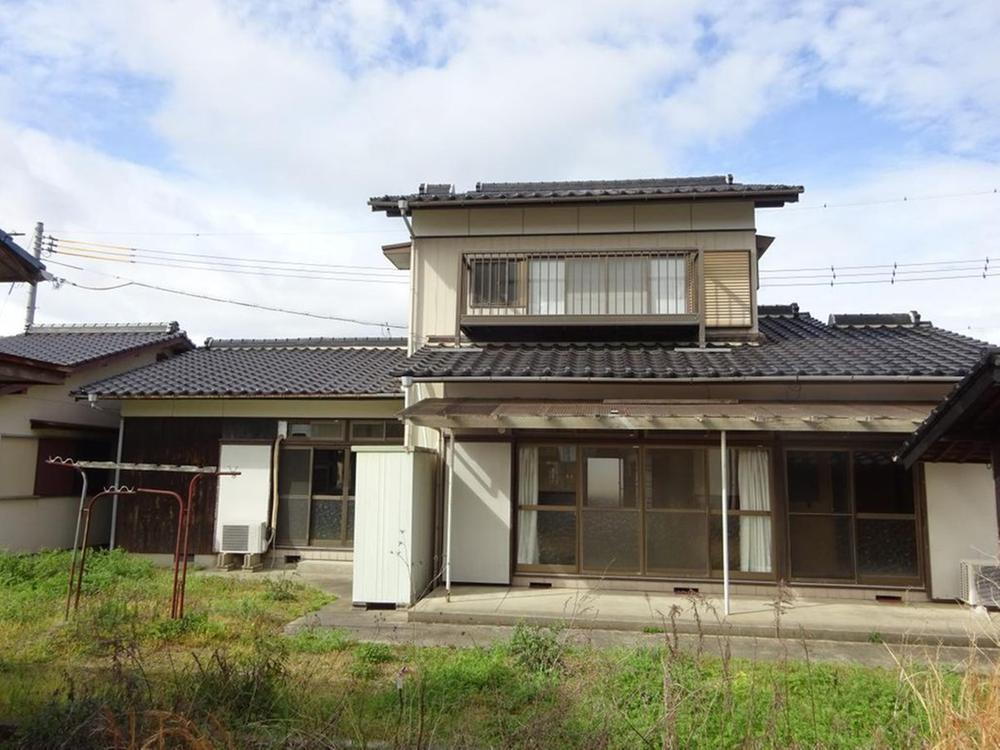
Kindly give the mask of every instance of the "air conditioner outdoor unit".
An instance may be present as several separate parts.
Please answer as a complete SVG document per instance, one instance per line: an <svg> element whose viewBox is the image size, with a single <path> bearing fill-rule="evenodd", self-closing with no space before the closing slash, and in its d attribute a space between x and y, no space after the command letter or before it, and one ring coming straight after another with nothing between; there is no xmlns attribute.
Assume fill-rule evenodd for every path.
<svg viewBox="0 0 1000 750"><path fill-rule="evenodd" d="M972 606L989 606L996 607L1000 606L1000 563L994 560L960 560L961 577L960 581L961 589L961 599Z"/></svg>
<svg viewBox="0 0 1000 750"><path fill-rule="evenodd" d="M263 522L251 522L247 523L239 523L223 524L222 528L220 552L225 553L254 554L261 554L266 551L267 535L267 524Z"/></svg>

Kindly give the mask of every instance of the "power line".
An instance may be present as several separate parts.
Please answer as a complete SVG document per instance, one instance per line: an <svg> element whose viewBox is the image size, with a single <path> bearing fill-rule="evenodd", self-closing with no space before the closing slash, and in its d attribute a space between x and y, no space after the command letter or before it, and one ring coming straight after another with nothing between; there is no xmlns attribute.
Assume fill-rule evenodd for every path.
<svg viewBox="0 0 1000 750"><path fill-rule="evenodd" d="M832 265L817 267L787 268L783 269L760 269L760 273L765 274L811 272L830 272L838 270L883 269L956 265L983 264L987 266L998 259L987 256L981 256L977 258L961 259L953 259L934 261L906 262L901 263L897 262L876 264L846 265L838 266Z"/></svg>
<svg viewBox="0 0 1000 750"><path fill-rule="evenodd" d="M212 230L204 231L153 231L56 229L55 232L85 235L155 236L179 236L191 237L228 236L300 236L374 234L385 234L385 229L365 229L305 230L217 231Z"/></svg>
<svg viewBox="0 0 1000 750"><path fill-rule="evenodd" d="M1000 276L999 272L962 275L941 276L912 278L898 278L855 280L841 281L834 277L827 281L809 281L786 283L762 283L759 287L793 287L832 286L887 284L893 285L902 283L928 281L941 281L965 279L982 279Z"/></svg>
<svg viewBox="0 0 1000 750"><path fill-rule="evenodd" d="M372 270L392 275L398 274L398 270L380 266L369 266L353 264L336 264L305 261L294 261L238 256L172 251L76 240L51 237L50 239L59 245L71 249L93 251L99 249L103 252L125 254L176 256L187 258L209 259L281 266L301 266L342 269Z"/></svg>
<svg viewBox="0 0 1000 750"><path fill-rule="evenodd" d="M364 283L374 283L407 286L407 281L358 274L344 275L351 273L303 269L288 269L304 271L301 273L282 273L269 270L256 270L243 266L233 268L199 265L194 262L180 263L166 263L147 260L131 260L114 256L103 256L98 250L91 253L80 253L64 250L53 249L51 252L56 255L89 259L105 262L114 262L148 266L231 274L259 276L271 278L286 278L307 280Z"/></svg>
<svg viewBox="0 0 1000 750"><path fill-rule="evenodd" d="M906 203L930 200L973 197L993 195L1000 195L1000 188L993 188L984 190L956 193L930 194L909 196L905 195L897 198L841 203L825 203L812 205L796 204L787 205L782 210L820 210L834 208L847 208Z"/></svg>
<svg viewBox="0 0 1000 750"><path fill-rule="evenodd" d="M102 288L86 286L68 279L60 279L61 283L87 290L100 291L107 291L128 286L136 286L152 290L221 303L230 304L248 308L340 322L390 329L406 330L406 326L394 324L373 322L338 316L327 315L298 310L277 307L219 297L156 285L125 278L115 274L103 273L64 263L53 261L54 264L117 279L126 283L115 286Z"/></svg>

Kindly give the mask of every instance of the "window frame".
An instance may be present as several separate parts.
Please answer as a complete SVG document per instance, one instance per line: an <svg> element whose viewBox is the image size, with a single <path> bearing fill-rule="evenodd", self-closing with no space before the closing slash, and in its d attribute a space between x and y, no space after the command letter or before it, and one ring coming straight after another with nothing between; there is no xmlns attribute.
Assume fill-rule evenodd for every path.
<svg viewBox="0 0 1000 750"><path fill-rule="evenodd" d="M639 513L638 536L639 567L637 572L607 571L607 576L616 578L682 580L716 582L722 580L722 569L712 565L712 519L721 517L721 508L711 501L711 493L707 492L704 508L648 508L645 475L649 451L663 450L706 451L703 467L706 490L710 490L710 473L708 452L719 447L718 443L643 441L616 442L611 440L577 441L571 440L537 440L527 439L514 441L512 449L516 465L515 478L520 474L520 448L525 447L574 447L576 458L575 503L571 505L525 505L521 503L519 482L515 482L515 522L512 535L512 544L516 553L520 537L519 511L526 510L545 512L572 512L576 519L575 565L520 564L513 555L513 573L526 575L544 573L590 576L605 572L585 567L583 557L583 514L588 510L584 502L586 489L584 457L588 448L621 448L635 450L637 459L636 508L590 508L589 511L634 512ZM700 515L705 529L705 566L703 570L650 570L647 551L647 512L668 514ZM729 510L727 515L738 524L738 518L742 515L770 518L771 530L771 571L766 573L731 570L730 577L739 582L775 582L778 575L777 499L773 463L775 450L772 446L756 443L738 444L728 446L730 463L735 462L736 449L753 448L767 451L771 487L768 511L753 511ZM729 477L736 477L735 471L731 469Z"/></svg>
<svg viewBox="0 0 1000 750"><path fill-rule="evenodd" d="M527 308L528 260L524 255L512 254L484 257L476 255L466 258L468 273L467 309L490 310L505 309L503 310ZM492 268L506 265L508 271L504 281L504 298L477 297L477 292L476 269L481 266ZM501 285L497 283L497 289L492 289L492 277L490 275L487 292L498 291ZM512 276L509 271L512 265L516 271ZM512 296L509 287L512 281L514 286Z"/></svg>
<svg viewBox="0 0 1000 750"><path fill-rule="evenodd" d="M836 584L847 586L884 586L918 588L926 586L924 563L924 537L920 498L919 472L912 470L907 471L912 487L913 508L910 513L858 512L856 498L855 453L880 453L891 456L890 446L860 446L804 444L784 447L782 458L786 496L785 524L787 529L786 538L785 560L790 582ZM852 576L839 578L797 576L792 564L792 517L847 518L850 536ZM848 512L813 512L793 511L791 505L788 455L795 452L806 453L845 453L848 457ZM864 575L860 570L858 553L859 521L880 520L907 521L912 522L915 554L915 574L911 576Z"/></svg>

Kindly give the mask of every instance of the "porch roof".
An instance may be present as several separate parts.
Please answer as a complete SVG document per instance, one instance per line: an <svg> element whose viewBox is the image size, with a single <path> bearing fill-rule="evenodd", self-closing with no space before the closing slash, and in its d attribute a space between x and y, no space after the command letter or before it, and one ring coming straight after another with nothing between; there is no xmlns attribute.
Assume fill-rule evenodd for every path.
<svg viewBox="0 0 1000 750"><path fill-rule="evenodd" d="M988 352L968 376L958 383L945 400L937 406L894 456L908 468L918 460L987 463L992 461L1000 443L1000 348Z"/></svg>
<svg viewBox="0 0 1000 750"><path fill-rule="evenodd" d="M545 429L678 430L700 431L709 430L890 433L908 433L927 416L928 407L918 404L797 402L793 403L752 403L733 401L623 401L507 401L437 398L424 400L404 410L402 416L414 424L435 428L504 429L512 428Z"/></svg>

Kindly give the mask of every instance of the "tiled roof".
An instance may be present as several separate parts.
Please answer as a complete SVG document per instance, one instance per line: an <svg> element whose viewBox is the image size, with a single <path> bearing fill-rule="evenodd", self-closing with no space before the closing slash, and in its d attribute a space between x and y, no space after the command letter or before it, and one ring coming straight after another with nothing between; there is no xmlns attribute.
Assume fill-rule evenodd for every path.
<svg viewBox="0 0 1000 750"><path fill-rule="evenodd" d="M76 367L112 356L147 347L174 344L179 348L191 348L191 343L176 322L148 324L114 324L40 325L33 326L27 333L0 338L0 358L4 355L62 367Z"/></svg>
<svg viewBox="0 0 1000 750"><path fill-rule="evenodd" d="M701 198L753 198L760 205L779 205L784 202L795 201L803 190L802 186L779 184L733 183L731 175L618 180L538 182L478 182L474 190L455 192L453 186L445 184L424 184L416 193L375 197L368 200L373 211L386 211L388 215L399 215L398 201L405 200L413 208L441 205L499 204L563 201L582 201L662 198L666 199Z"/></svg>
<svg viewBox="0 0 1000 750"><path fill-rule="evenodd" d="M986 351L975 366L934 409L897 451L894 459L902 460L907 467L922 457L933 460L943 460L939 454L947 455L947 446L935 451L935 441L974 443L971 449L966 445L963 460L974 460L977 456L986 462L991 459L991 446L986 439L975 439L975 429L969 429L968 422L979 423L980 434L996 433L1000 425L1000 348L991 348ZM964 423L967 434L958 438L948 434L960 422ZM959 456L953 455L951 460L958 460Z"/></svg>
<svg viewBox="0 0 1000 750"><path fill-rule="evenodd" d="M239 398L400 395L400 381L389 374L405 359L405 339L324 339L209 340L205 346L166 360L82 387L79 392L109 398L159 397L234 397Z"/></svg>
<svg viewBox="0 0 1000 750"><path fill-rule="evenodd" d="M0 229L0 281L36 281L41 279L45 270L44 264L15 243L11 236Z"/></svg>
<svg viewBox="0 0 1000 750"><path fill-rule="evenodd" d="M764 340L751 344L716 345L705 352L692 347L654 342L493 343L455 348L427 346L418 351L396 371L398 375L422 378L517 378L702 379L800 377L928 377L961 378L972 368L988 344L926 324L830 326L787 305L762 308L758 324Z"/></svg>

